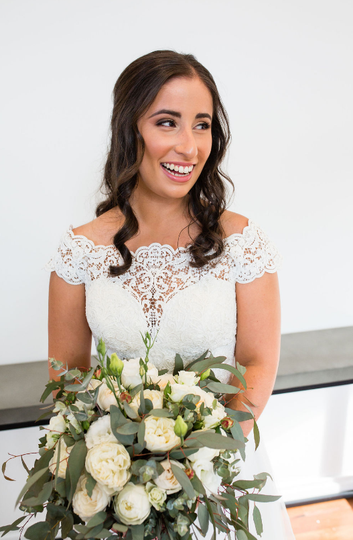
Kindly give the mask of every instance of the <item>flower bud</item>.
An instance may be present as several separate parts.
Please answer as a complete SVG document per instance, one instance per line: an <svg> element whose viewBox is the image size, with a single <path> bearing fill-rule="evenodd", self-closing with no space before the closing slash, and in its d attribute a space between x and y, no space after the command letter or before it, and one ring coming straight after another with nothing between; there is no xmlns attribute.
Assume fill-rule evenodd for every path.
<svg viewBox="0 0 353 540"><path fill-rule="evenodd" d="M187 475L190 480L194 477L195 473L193 469L191 468L187 468L185 469L184 470L185 474Z"/></svg>
<svg viewBox="0 0 353 540"><path fill-rule="evenodd" d="M200 376L200 379L203 380L204 380L210 376L210 374L211 370L209 369L207 369L207 370L203 372Z"/></svg>
<svg viewBox="0 0 353 540"><path fill-rule="evenodd" d="M130 404L132 400L132 396L127 392L125 391L121 393L119 397L120 401L126 401L128 405L129 404Z"/></svg>
<svg viewBox="0 0 353 540"><path fill-rule="evenodd" d="M86 420L87 421L83 421L82 424L83 429L87 431L89 429L90 425L90 423Z"/></svg>
<svg viewBox="0 0 353 540"><path fill-rule="evenodd" d="M101 378L102 372L100 368L98 368L95 370L94 377L97 379L101 380Z"/></svg>
<svg viewBox="0 0 353 540"><path fill-rule="evenodd" d="M222 425L223 429L228 430L233 426L234 422L233 418L232 420L228 415L221 420L221 427Z"/></svg>
<svg viewBox="0 0 353 540"><path fill-rule="evenodd" d="M110 364L109 366L112 373L116 376L120 376L124 368L124 364L120 358L119 358L115 352L111 356L110 360Z"/></svg>
<svg viewBox="0 0 353 540"><path fill-rule="evenodd" d="M141 378L143 378L145 374L145 370L143 366L140 366L139 370L139 374Z"/></svg>
<svg viewBox="0 0 353 540"><path fill-rule="evenodd" d="M106 352L106 349L104 341L101 338L97 346L97 352L104 356Z"/></svg>
<svg viewBox="0 0 353 540"><path fill-rule="evenodd" d="M179 414L175 422L174 428L174 432L177 436L182 437L184 437L186 434L188 430L188 426L185 421L184 421L180 415Z"/></svg>

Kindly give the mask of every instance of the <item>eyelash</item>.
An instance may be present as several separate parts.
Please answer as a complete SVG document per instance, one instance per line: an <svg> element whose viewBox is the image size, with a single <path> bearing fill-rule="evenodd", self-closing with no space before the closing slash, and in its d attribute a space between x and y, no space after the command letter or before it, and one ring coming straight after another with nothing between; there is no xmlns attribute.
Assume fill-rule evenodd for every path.
<svg viewBox="0 0 353 540"><path fill-rule="evenodd" d="M162 126L167 123L173 124L173 126L163 126L166 127L174 127L175 125L175 121L172 119L166 119L164 120L159 120L161 121L157 122L157 126ZM198 125L202 126L202 130L206 130L210 128L211 126L211 124L207 122L203 122L199 124Z"/></svg>

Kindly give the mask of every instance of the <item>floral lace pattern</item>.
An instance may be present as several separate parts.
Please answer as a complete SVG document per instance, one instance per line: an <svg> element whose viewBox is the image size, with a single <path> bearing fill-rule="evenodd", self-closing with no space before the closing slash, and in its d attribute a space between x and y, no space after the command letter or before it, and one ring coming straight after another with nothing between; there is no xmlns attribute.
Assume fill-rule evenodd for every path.
<svg viewBox="0 0 353 540"><path fill-rule="evenodd" d="M194 358L209 348L213 354L226 355L229 363L233 363L236 331L236 310L235 283L248 283L268 272L276 272L280 258L276 249L261 229L251 221L241 234L233 234L224 240L224 252L218 259L201 268L190 267L190 255L187 248L174 249L170 246L154 243L147 247L139 247L134 254L131 268L121 276L109 278L109 265L121 265L122 259L115 246L98 246L83 236L74 235L71 227L64 235L58 251L48 264L48 269L53 270L69 284L86 284L86 316L96 341L102 336L110 350L114 350L124 358L132 358L144 353L137 336L147 330L154 336L159 335L151 354L151 359L160 368L172 368L175 353L180 352L186 360Z"/></svg>

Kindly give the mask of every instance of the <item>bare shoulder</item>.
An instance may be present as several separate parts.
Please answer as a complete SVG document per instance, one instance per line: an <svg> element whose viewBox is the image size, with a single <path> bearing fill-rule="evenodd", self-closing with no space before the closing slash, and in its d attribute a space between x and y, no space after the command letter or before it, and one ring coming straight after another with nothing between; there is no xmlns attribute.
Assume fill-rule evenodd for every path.
<svg viewBox="0 0 353 540"><path fill-rule="evenodd" d="M96 245L110 245L113 243L113 239L116 233L122 226L124 219L120 211L114 208L103 214L90 222L73 229L73 233L76 235L81 235L90 240Z"/></svg>
<svg viewBox="0 0 353 540"><path fill-rule="evenodd" d="M233 234L241 234L246 226L248 225L248 218L240 214L226 210L221 217L221 224L224 231L225 238Z"/></svg>

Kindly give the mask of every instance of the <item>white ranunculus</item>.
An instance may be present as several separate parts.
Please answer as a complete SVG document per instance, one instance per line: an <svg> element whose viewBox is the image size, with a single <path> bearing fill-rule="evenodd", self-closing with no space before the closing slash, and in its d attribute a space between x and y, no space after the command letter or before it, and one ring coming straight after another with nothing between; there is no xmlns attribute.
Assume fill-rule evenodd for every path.
<svg viewBox="0 0 353 540"><path fill-rule="evenodd" d="M199 407L203 401L206 406L211 408L214 399L214 395L212 393L208 393L202 389L198 386L189 386L185 384L173 384L171 387L170 399L175 402L180 402L185 396L189 394L198 395L200 399L197 405Z"/></svg>
<svg viewBox="0 0 353 540"><path fill-rule="evenodd" d="M110 390L105 382L100 384L97 402L98 406L105 411L109 411L112 404L113 405L117 405L117 401L113 392ZM116 395L119 396L119 389L118 385L115 381L111 380L113 386L115 391Z"/></svg>
<svg viewBox="0 0 353 540"><path fill-rule="evenodd" d="M59 438L61 434L65 432L67 427L68 427L64 417L62 414L57 414L51 418L48 427L49 431L47 434L47 440L46 447L49 449L53 447L56 442Z"/></svg>
<svg viewBox="0 0 353 540"><path fill-rule="evenodd" d="M218 449L209 448L205 446L201 448L198 451L193 454L190 455L188 459L192 462L203 460L210 461L216 457L220 455L220 450Z"/></svg>
<svg viewBox="0 0 353 540"><path fill-rule="evenodd" d="M151 504L145 489L143 485L136 485L132 483L128 483L118 495L114 498L114 507L115 511L122 523L126 525L139 525L149 516L151 508Z"/></svg>
<svg viewBox="0 0 353 540"><path fill-rule="evenodd" d="M60 440L57 444L55 448L54 454L49 463L49 469L52 474L56 474L56 470L59 448L60 448L60 459L58 472L58 476L65 479L68 459L73 446L69 447L68 448L64 440L62 436Z"/></svg>
<svg viewBox="0 0 353 540"><path fill-rule="evenodd" d="M171 385L176 383L175 382L175 378L172 374L168 373L164 373L166 374L158 376L152 378L153 383L158 384L161 390L164 390L168 383L168 381Z"/></svg>
<svg viewBox="0 0 353 540"><path fill-rule="evenodd" d="M149 500L153 507L159 512L164 503L167 497L167 495L166 491L158 487L154 484L151 482L147 482L146 487L146 491L148 495Z"/></svg>
<svg viewBox="0 0 353 540"><path fill-rule="evenodd" d="M213 463L206 459L200 459L191 463L192 467L196 474L203 484L207 491L213 494L217 494L222 481L222 478L214 472L213 467Z"/></svg>
<svg viewBox="0 0 353 540"><path fill-rule="evenodd" d="M195 372L191 371L180 371L176 377L177 381L179 384L183 384L189 386L194 386L199 382L200 378L200 377L197 376Z"/></svg>
<svg viewBox="0 0 353 540"><path fill-rule="evenodd" d="M105 442L117 442L117 440L112 432L111 428L110 419L110 413L98 419L91 424L86 434L85 435L86 445L88 449L92 448L94 445L99 444Z"/></svg>
<svg viewBox="0 0 353 540"><path fill-rule="evenodd" d="M141 377L139 373L140 367L140 358L133 359L124 361L124 368L121 377L122 383L125 388L132 388L139 385L142 381ZM158 375L158 370L154 365L149 362L147 365L148 366L147 377L147 382L150 382L155 379Z"/></svg>
<svg viewBox="0 0 353 540"><path fill-rule="evenodd" d="M181 442L180 438L174 433L175 420L170 418L148 416L145 420L145 440L147 449L153 452L162 452L170 450L175 446L180 444Z"/></svg>
<svg viewBox="0 0 353 540"><path fill-rule="evenodd" d="M106 492L97 482L94 488L91 497L88 496L86 486L87 477L83 475L79 478L72 502L73 506L73 510L82 520L86 522L97 513L104 510L109 505L111 497Z"/></svg>
<svg viewBox="0 0 353 540"><path fill-rule="evenodd" d="M145 390L144 391L144 397L145 399L149 399L151 401L153 405L153 409L162 409L163 407L163 392L155 390L151 390L147 389ZM140 405L140 391L133 399L130 405L137 414L138 410L138 409Z"/></svg>
<svg viewBox="0 0 353 540"><path fill-rule="evenodd" d="M227 415L222 404L218 403L215 409L213 411L212 409L212 414L207 416L203 417L205 430L206 429L210 429L215 427L220 424L221 420Z"/></svg>
<svg viewBox="0 0 353 540"><path fill-rule="evenodd" d="M107 493L111 495L121 490L131 477L130 467L131 463L130 457L125 447L117 442L104 442L94 446L88 450L85 463L86 469L100 485L104 488Z"/></svg>
<svg viewBox="0 0 353 540"><path fill-rule="evenodd" d="M171 463L184 469L184 466L179 462L172 460L165 459L167 460L162 461L161 464L165 470L163 473L154 480L155 484L161 489L166 491L167 495L181 491L182 487L174 475L171 468Z"/></svg>

